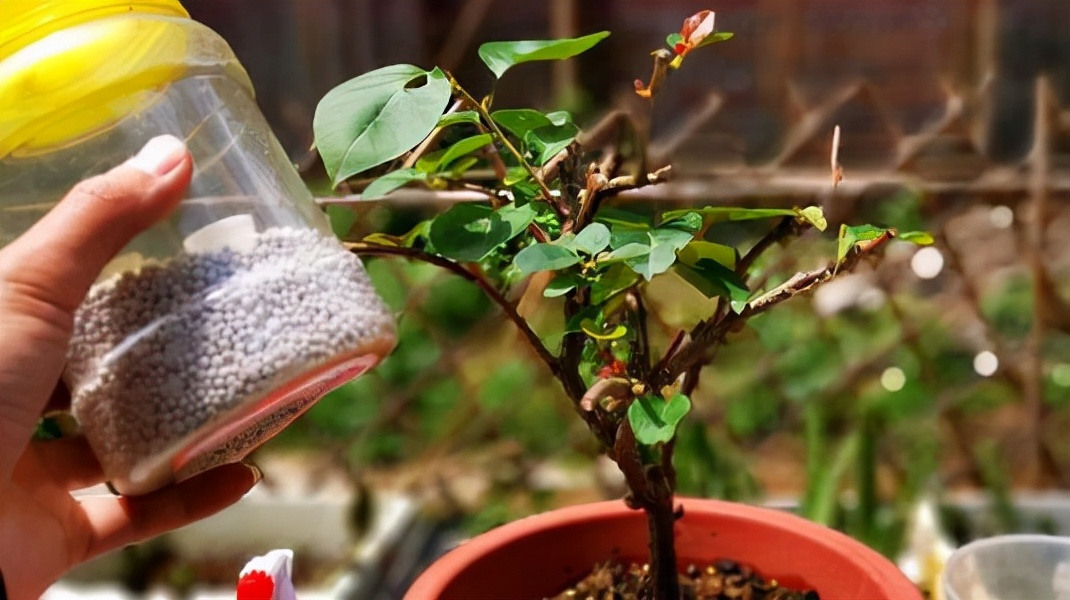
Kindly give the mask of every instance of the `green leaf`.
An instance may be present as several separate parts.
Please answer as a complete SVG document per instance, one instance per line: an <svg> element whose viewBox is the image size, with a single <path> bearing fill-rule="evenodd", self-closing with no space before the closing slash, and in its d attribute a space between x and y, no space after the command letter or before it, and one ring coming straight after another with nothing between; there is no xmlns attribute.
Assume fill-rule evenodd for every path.
<svg viewBox="0 0 1070 600"><path fill-rule="evenodd" d="M665 245L652 246L648 254L623 261L636 272L642 276L648 281L652 280L654 276L663 272L670 268L674 262L676 257L674 253L670 247Z"/></svg>
<svg viewBox="0 0 1070 600"><path fill-rule="evenodd" d="M406 168L388 173L372 181L362 192L360 196L361 200L377 199L399 188L412 181L425 181L427 176L426 173L420 172L413 168Z"/></svg>
<svg viewBox="0 0 1070 600"><path fill-rule="evenodd" d="M473 110L468 110L442 115L437 124L437 127L446 127L451 125L460 123L477 124L480 122L479 112Z"/></svg>
<svg viewBox="0 0 1070 600"><path fill-rule="evenodd" d="M935 243L934 237L931 233L923 231L910 231L898 234L898 239L916 244L917 245L931 245Z"/></svg>
<svg viewBox="0 0 1070 600"><path fill-rule="evenodd" d="M530 178L530 173L523 166L517 166L515 167L510 167L507 171L506 176L503 181L503 184L510 187L514 186Z"/></svg>
<svg viewBox="0 0 1070 600"><path fill-rule="evenodd" d="M669 34L666 38L666 43L670 49L675 49L676 45L683 42L684 38L679 32Z"/></svg>
<svg viewBox="0 0 1070 600"><path fill-rule="evenodd" d="M528 109L505 109L491 112L493 120L521 141L528 132L538 128L554 125L552 121L539 111Z"/></svg>
<svg viewBox="0 0 1070 600"><path fill-rule="evenodd" d="M579 128L570 122L560 126L552 124L532 130L526 133L523 138L524 143L533 156L533 160L537 166L542 166L570 144L575 138L579 132Z"/></svg>
<svg viewBox="0 0 1070 600"><path fill-rule="evenodd" d="M697 265L702 259L715 261L728 268L734 269L736 265L737 255L736 249L732 247L702 240L692 240L683 248L678 253L681 262L690 265Z"/></svg>
<svg viewBox="0 0 1070 600"><path fill-rule="evenodd" d="M658 228L643 232L634 232L618 235L616 240L631 239L636 236L645 235L647 239L646 244L650 247L647 254L625 259L626 264L649 281L656 275L664 272L670 268L677 260L676 252L688 244L692 240L692 236L689 232L668 228Z"/></svg>
<svg viewBox="0 0 1070 600"><path fill-rule="evenodd" d="M518 64L531 61L553 60L569 58L587 50L609 35L608 30L578 38L554 40L543 40L500 42L490 42L482 44L479 48L478 53L481 59L498 79L510 68Z"/></svg>
<svg viewBox="0 0 1070 600"><path fill-rule="evenodd" d="M437 124L451 95L451 87L444 73L437 68L429 72L414 66L402 64L389 66L361 75L334 88L321 99L316 109L313 123L316 146L334 186L353 175L397 157L423 140ZM422 84L414 87L409 85L422 78Z"/></svg>
<svg viewBox="0 0 1070 600"><path fill-rule="evenodd" d="M678 425L691 409L691 402L686 395L677 393L667 401L655 396L641 396L635 399L628 409L628 419L637 442L649 446L668 442L674 437Z"/></svg>
<svg viewBox="0 0 1070 600"><path fill-rule="evenodd" d="M885 235L888 231L887 229L865 224L867 225L849 226L845 224L841 226L838 239L837 262L842 262L850 250L860 242L865 241L873 240Z"/></svg>
<svg viewBox="0 0 1070 600"><path fill-rule="evenodd" d="M357 215L351 208L339 205L327 205L326 212L333 234L340 239L344 239L357 220Z"/></svg>
<svg viewBox="0 0 1070 600"><path fill-rule="evenodd" d="M726 41L734 37L734 33L730 32L716 32L706 37L706 38L694 47L697 48L705 46L714 43Z"/></svg>
<svg viewBox="0 0 1070 600"><path fill-rule="evenodd" d="M600 223L592 223L587 226L576 236L574 241L575 247L589 255L593 256L605 249L609 244L611 236L609 229L604 225Z"/></svg>
<svg viewBox="0 0 1070 600"><path fill-rule="evenodd" d="M614 232L626 230L646 230L651 228L650 218L630 211L619 209L610 206L600 207L597 215L596 220L611 226Z"/></svg>
<svg viewBox="0 0 1070 600"><path fill-rule="evenodd" d="M745 308L750 299L750 293L746 285L736 273L715 260L703 259L694 264L677 263L673 267L674 271L684 280L708 297L722 297L729 300L734 311L738 313Z"/></svg>
<svg viewBox="0 0 1070 600"><path fill-rule="evenodd" d="M547 285L543 292L543 296L549 298L560 297L577 288L580 283L582 283L582 279L574 274L568 273L558 273Z"/></svg>
<svg viewBox="0 0 1070 600"><path fill-rule="evenodd" d="M547 270L558 270L578 263L582 260L575 252L565 247L549 243L536 243L522 249L514 258L514 265L523 273L527 274Z"/></svg>
<svg viewBox="0 0 1070 600"><path fill-rule="evenodd" d="M511 239L524 230L534 217L534 210L528 206L520 207L509 206L496 211L485 205L469 203L455 205L432 220L428 233L428 239L436 251L446 257L462 261L479 261L500 245Z"/></svg>
<svg viewBox="0 0 1070 600"><path fill-rule="evenodd" d="M794 209L763 208L755 209L732 207L714 207L709 206L695 209L684 209L669 211L663 214L663 219L670 220L681 217L690 212L697 212L701 215L703 222L703 227L707 228L713 224L721 222L763 219L781 216L792 216L797 214Z"/></svg>
<svg viewBox="0 0 1070 600"><path fill-rule="evenodd" d="M601 264L610 264L630 259L649 254L650 250L650 246L645 243L628 243L613 250L612 252L604 254L598 257L597 262Z"/></svg>
<svg viewBox="0 0 1070 600"><path fill-rule="evenodd" d="M493 142L493 136L488 133L475 135L458 141L442 151L426 155L427 163L421 158L419 169L431 173L447 170L452 162Z"/></svg>
<svg viewBox="0 0 1070 600"><path fill-rule="evenodd" d="M620 338L627 334L627 327L621 324L617 324L606 332L603 327L598 325L594 319L583 319L580 324L581 330L589 336L600 341L608 341Z"/></svg>
<svg viewBox="0 0 1070 600"><path fill-rule="evenodd" d="M57 419L52 417L42 417L38 422L33 437L36 440L48 441L61 439L63 435L62 427Z"/></svg>
<svg viewBox="0 0 1070 600"><path fill-rule="evenodd" d="M449 165L448 172L444 171L443 174L448 174L449 177L458 178L478 163L479 159L473 156L467 156L453 162Z"/></svg>
<svg viewBox="0 0 1070 600"><path fill-rule="evenodd" d="M686 246L694 238L690 232L672 228L659 227L651 230L648 233L653 245L666 245L671 246L674 252Z"/></svg>
<svg viewBox="0 0 1070 600"><path fill-rule="evenodd" d="M572 316L565 325L564 332L567 333L582 332L581 324L584 320L593 319L597 322L601 322L603 318L602 311L602 307L594 305L585 307Z"/></svg>
<svg viewBox="0 0 1070 600"><path fill-rule="evenodd" d="M600 305L620 293L636 284L641 277L628 267L622 264L615 264L599 274L597 279L591 286L591 304Z"/></svg>
<svg viewBox="0 0 1070 600"><path fill-rule="evenodd" d="M545 116L549 119L553 125L561 126L573 122L572 116L568 111L562 110L546 113Z"/></svg>
<svg viewBox="0 0 1070 600"><path fill-rule="evenodd" d="M827 227L827 221L821 208L817 206L808 206L808 207L798 210L797 209L798 217L810 223L820 231L825 231Z"/></svg>
<svg viewBox="0 0 1070 600"><path fill-rule="evenodd" d="M688 211L683 214L678 214L670 219L663 221L660 227L666 227L694 233L698 231L702 228L703 222L702 216L698 213L693 211Z"/></svg>
<svg viewBox="0 0 1070 600"><path fill-rule="evenodd" d="M537 215L535 208L529 204L524 205L508 204L499 208L495 213L499 218L504 220L510 227L508 239L514 238L526 229L534 220Z"/></svg>

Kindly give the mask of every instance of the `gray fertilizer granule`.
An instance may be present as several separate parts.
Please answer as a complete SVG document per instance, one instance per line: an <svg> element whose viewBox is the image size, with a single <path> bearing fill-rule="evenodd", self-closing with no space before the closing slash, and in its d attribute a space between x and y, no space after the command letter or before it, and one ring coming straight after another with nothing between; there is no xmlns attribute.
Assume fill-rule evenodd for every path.
<svg viewBox="0 0 1070 600"><path fill-rule="evenodd" d="M94 286L76 314L65 377L72 391L72 410L108 476L137 488L126 480L138 463L168 450L209 423L216 423L234 409L263 398L282 386L346 356L387 353L394 343L394 320L373 289L361 263L334 240L311 230L275 228L259 233L250 252L236 252L228 248L202 254L183 254L166 262L127 273ZM238 433L232 450L213 448L218 460L199 460L196 470L242 457L230 454L245 452L257 443L256 430L271 435L279 429L259 421L251 432ZM282 405L265 422L289 423L295 409Z"/></svg>

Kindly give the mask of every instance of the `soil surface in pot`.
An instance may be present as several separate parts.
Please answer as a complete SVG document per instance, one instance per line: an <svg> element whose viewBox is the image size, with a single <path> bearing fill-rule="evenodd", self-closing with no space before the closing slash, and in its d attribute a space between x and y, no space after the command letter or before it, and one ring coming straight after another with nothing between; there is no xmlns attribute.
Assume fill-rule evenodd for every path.
<svg viewBox="0 0 1070 600"><path fill-rule="evenodd" d="M683 600L819 600L818 592L811 590L798 590L779 586L775 580L766 580L750 568L730 560L719 560L702 568L692 564L679 578ZM650 578L648 566L633 563L626 565L613 561L608 561L594 567L591 573L569 588L552 598L556 600L648 600L652 598L644 587Z"/></svg>

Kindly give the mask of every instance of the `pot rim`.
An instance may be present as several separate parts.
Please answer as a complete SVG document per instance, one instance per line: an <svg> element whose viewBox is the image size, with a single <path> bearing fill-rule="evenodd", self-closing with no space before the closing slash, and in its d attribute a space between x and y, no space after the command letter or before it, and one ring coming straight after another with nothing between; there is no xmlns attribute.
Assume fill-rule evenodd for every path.
<svg viewBox="0 0 1070 600"><path fill-rule="evenodd" d="M836 554L847 556L868 576L887 590L889 600L921 600L920 592L889 560L860 542L836 530L782 510L712 499L676 497L673 504L683 507L685 515L693 513L731 518L738 523L777 527L813 541L815 545L836 549ZM517 539L547 530L566 528L584 522L613 520L638 513L620 500L611 500L567 507L526 517L498 527L464 542L434 562L413 584L404 596L405 600L427 600L440 597L452 580L447 574L459 574L480 558L507 546Z"/></svg>

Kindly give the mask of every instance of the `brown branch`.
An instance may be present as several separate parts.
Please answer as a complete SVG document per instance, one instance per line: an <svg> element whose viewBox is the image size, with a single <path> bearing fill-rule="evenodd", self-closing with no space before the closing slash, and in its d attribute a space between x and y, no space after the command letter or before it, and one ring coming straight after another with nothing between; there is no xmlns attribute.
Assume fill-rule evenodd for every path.
<svg viewBox="0 0 1070 600"><path fill-rule="evenodd" d="M632 306L632 312L635 321L633 325L636 332L636 341L631 360L631 369L636 373L643 373L650 367L651 361L648 325L647 320L648 315L642 295L634 288L627 292L629 301Z"/></svg>
<svg viewBox="0 0 1070 600"><path fill-rule="evenodd" d="M561 362L549 352L538 336L523 317L518 314L514 306L488 281L479 273L471 271L463 265L452 260L416 249L399 246L392 246L363 242L344 244L351 251L362 256L398 256L439 266L461 277L477 284L495 304L499 305L506 314L516 325L534 351L556 377L562 379Z"/></svg>
<svg viewBox="0 0 1070 600"><path fill-rule="evenodd" d="M871 255L881 249L893 236L886 235L867 244L854 247L841 262L832 261L826 267L812 271L798 273L786 282L752 301L741 312L727 311L721 316L699 323L694 327L685 341L680 344L676 352L661 361L657 369L652 371L648 382L652 389L659 389L671 383L694 365L708 362L709 353L722 343L728 334L741 328L747 320L764 312L782 302L807 292L818 286L854 269L863 257Z"/></svg>
<svg viewBox="0 0 1070 600"><path fill-rule="evenodd" d="M776 226L754 244L751 248L737 263L735 271L744 280L753 263L769 248L791 236L800 234L812 225L793 216L785 216Z"/></svg>

